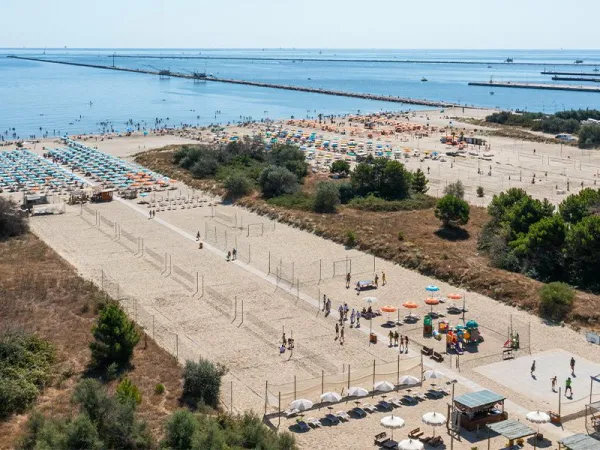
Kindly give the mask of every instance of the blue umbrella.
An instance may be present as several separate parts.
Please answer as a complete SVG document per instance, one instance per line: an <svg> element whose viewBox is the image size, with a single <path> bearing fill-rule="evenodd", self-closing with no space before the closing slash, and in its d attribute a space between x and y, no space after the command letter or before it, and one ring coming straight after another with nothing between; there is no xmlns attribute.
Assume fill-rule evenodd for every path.
<svg viewBox="0 0 600 450"><path fill-rule="evenodd" d="M426 287L426 291L430 292L434 292L439 291L439 287L438 287L434 285L429 285Z"/></svg>

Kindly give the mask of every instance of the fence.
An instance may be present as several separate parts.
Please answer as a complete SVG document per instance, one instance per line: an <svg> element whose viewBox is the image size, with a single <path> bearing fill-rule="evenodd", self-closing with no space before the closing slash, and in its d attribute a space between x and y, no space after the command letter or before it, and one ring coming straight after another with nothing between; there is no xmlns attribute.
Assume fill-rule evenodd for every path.
<svg viewBox="0 0 600 450"><path fill-rule="evenodd" d="M344 367L341 373L326 375L323 370L320 377L298 380L295 376L293 381L277 385L266 385L265 414L267 414L269 408L280 411L281 405L287 406L294 400L300 398L317 399L325 392L336 392L343 396L350 387L370 387L381 381L387 381L397 385L401 375L411 375L422 380L422 357L416 357L402 360L399 354L396 360L384 363L374 363L358 368L353 368L349 365Z"/></svg>
<svg viewBox="0 0 600 450"><path fill-rule="evenodd" d="M226 214L218 211L216 207L215 206L214 214L214 218L219 220L223 222L227 225L233 228L238 226L237 225L237 215L233 216L233 215Z"/></svg>

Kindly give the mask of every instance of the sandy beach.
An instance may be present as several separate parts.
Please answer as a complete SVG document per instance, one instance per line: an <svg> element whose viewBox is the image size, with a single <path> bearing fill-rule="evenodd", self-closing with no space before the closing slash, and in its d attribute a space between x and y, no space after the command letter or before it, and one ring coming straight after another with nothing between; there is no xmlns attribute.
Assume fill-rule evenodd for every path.
<svg viewBox="0 0 600 450"><path fill-rule="evenodd" d="M255 214L238 206L224 205L211 196L191 190L179 182L170 195L182 198L176 209L161 211L151 220L148 206L119 198L110 203L67 207L65 214L32 218L32 230L89 279L105 287L157 342L182 361L203 357L225 364L229 370L223 381L222 406L236 413L250 409L267 414L272 425L294 431L295 419L276 419L280 393L282 410L287 408L294 395L316 401L327 386L341 394L351 384L370 389L373 381L396 381L398 374L420 376L421 370L437 369L446 376L438 384L451 388L446 382L454 380L455 395L487 388L505 397L509 417L525 421L525 413L534 410L558 410L558 395L551 392L549 377L557 375L561 386L569 374L568 359L572 355L581 362L581 370L574 379L572 400L562 397L563 416L579 412L589 400L589 376L600 373L600 347L587 343L584 334L567 327L548 326L539 318L485 297L450 285ZM409 169L429 172L431 194L440 195L446 182L463 180L470 203L487 204L493 195L511 186L522 187L536 197L559 203L567 194L566 184L569 179L571 193L595 183L600 164L600 156L571 147L558 145L514 141L498 137L485 137L492 153L492 175L477 173L482 161L475 156L443 161L411 157L402 160ZM476 350L438 363L420 354L423 345L445 353L445 343L422 335L422 323L398 326L399 333L410 338L408 354L388 344L385 314L356 328L345 324L345 342L334 338L338 305L346 303L350 309L362 309L366 295L377 297L377 308L388 304L400 308L391 319L409 314L400 304L412 300L420 306L411 313L422 316L428 311L426 285L438 285L441 298L455 292L465 296L466 319L476 320L485 339ZM296 434L302 449L372 449L374 436L384 430L379 422L387 413L375 412L366 418ZM128 158L138 152L168 145L217 139L212 133L186 130L163 136L137 136L81 141L117 157ZM433 431L421 422L421 416L431 410L447 415L449 397L394 409L406 422L405 428L394 431L394 439L404 439L413 428ZM380 137L380 142L419 150L444 151L439 132L418 138L412 132ZM461 109L418 113L409 122L441 127L452 123L467 134L477 128L445 117L461 116ZM553 441L585 429L584 418L574 418L561 426L541 425L540 430ZM320 131L317 124L280 123L282 129L321 132L327 139L349 139L349 125L339 125L336 131ZM521 335L521 347L514 360L502 362L503 346L510 327ZM454 442L455 449L487 448L483 433L464 433L461 442ZM380 276L385 271L387 284L359 295L352 287L356 281ZM278 353L283 332L294 339L294 352ZM258 132L265 125L225 129L228 135ZM183 201L191 196L203 197L203 207L188 208ZM532 380L528 365L538 354L540 376ZM326 316L322 310L322 295L332 299L332 315ZM502 448L507 440L494 435L490 448ZM323 417L327 408L306 411L306 417ZM344 277L351 260L352 286L347 290ZM41 153L43 147L60 146L50 140L35 145L35 151ZM449 449L450 438L444 427L436 429ZM227 262L225 253L236 247L238 260ZM333 405L334 411L351 409L353 402ZM452 326L462 322L459 315L446 315ZM465 114L482 117L490 111L468 110ZM485 198L475 196L476 186L485 186ZM378 336L378 344L369 343L369 328ZM413 389L425 393L432 381ZM199 231L205 248L199 250L196 235ZM154 199L165 198L167 192L155 192ZM434 307L442 313L450 302ZM381 395L363 401L377 403ZM369 140L368 136L355 136L355 140ZM600 401L599 390L591 398ZM392 392L389 397L404 395Z"/></svg>

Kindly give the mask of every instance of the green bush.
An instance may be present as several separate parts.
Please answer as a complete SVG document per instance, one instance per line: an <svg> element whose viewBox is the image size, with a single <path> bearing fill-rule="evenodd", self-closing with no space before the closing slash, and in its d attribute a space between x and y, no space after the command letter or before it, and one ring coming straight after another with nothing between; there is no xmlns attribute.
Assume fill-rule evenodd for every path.
<svg viewBox="0 0 600 450"><path fill-rule="evenodd" d="M69 449L93 450L97 449L99 450L105 448L99 437L98 432L96 428L90 419L86 414L80 414L67 426L66 433L66 448Z"/></svg>
<svg viewBox="0 0 600 450"><path fill-rule="evenodd" d="M354 190L351 183L347 182L343 182L338 185L339 187L340 202L343 204L347 204L348 203L353 199L355 195Z"/></svg>
<svg viewBox="0 0 600 450"><path fill-rule="evenodd" d="M168 419L165 425L165 437L161 443L161 447L167 449L192 449L196 433L198 433L199 423L191 412L185 409L175 411Z"/></svg>
<svg viewBox="0 0 600 450"><path fill-rule="evenodd" d="M543 315L555 321L559 321L562 320L570 313L575 295L573 289L567 284L560 282L553 282L543 286L540 290L540 310Z"/></svg>
<svg viewBox="0 0 600 450"><path fill-rule="evenodd" d="M441 198L438 202L435 211L435 217L442 221L444 227L451 227L468 224L469 218L470 208L467 202L452 195L448 194Z"/></svg>
<svg viewBox="0 0 600 450"><path fill-rule="evenodd" d="M433 208L438 201L433 197L421 194L416 194L411 197L403 200L387 200L371 195L367 197L358 197L351 200L349 204L350 208L366 211L382 212L405 211L419 210Z"/></svg>
<svg viewBox="0 0 600 450"><path fill-rule="evenodd" d="M208 155L196 161L190 169L190 171L194 177L199 178L204 178L212 176L216 174L219 167L219 163L215 157L210 155Z"/></svg>
<svg viewBox="0 0 600 450"><path fill-rule="evenodd" d="M54 361L54 349L51 344L33 335L17 332L5 332L0 333L0 418L4 418L11 414L23 412L32 406L40 392L49 380L51 367Z"/></svg>
<svg viewBox="0 0 600 450"><path fill-rule="evenodd" d="M271 198L287 194L293 194L298 191L298 180L296 175L285 168L276 166L270 166L263 170L259 178L259 182L264 198Z"/></svg>
<svg viewBox="0 0 600 450"><path fill-rule="evenodd" d="M600 145L600 125L596 124L588 124L582 126L579 131L578 136L579 140L577 145L581 148L587 148L596 147Z"/></svg>
<svg viewBox="0 0 600 450"><path fill-rule="evenodd" d="M267 202L268 204L288 209L292 209L308 211L312 211L313 207L314 201L313 197L308 194L304 192L298 192L294 194L284 195L276 197L270 198Z"/></svg>
<svg viewBox="0 0 600 450"><path fill-rule="evenodd" d="M459 180L458 181L448 184L444 189L443 193L446 195L451 195L459 199L464 199L465 190L464 187L463 183Z"/></svg>
<svg viewBox="0 0 600 450"><path fill-rule="evenodd" d="M136 385L130 380L130 379L126 378L121 381L117 387L116 392L116 396L119 401L124 402L132 401L139 405L142 399L142 395Z"/></svg>
<svg viewBox="0 0 600 450"><path fill-rule="evenodd" d="M273 165L287 169L297 177L297 181L301 180L308 174L308 165L305 160L305 154L298 147L291 145L275 145L272 150L268 154L268 159Z"/></svg>
<svg viewBox="0 0 600 450"><path fill-rule="evenodd" d="M22 213L15 202L0 196L0 241L21 235L27 232L29 228L26 215Z"/></svg>
<svg viewBox="0 0 600 450"><path fill-rule="evenodd" d="M229 196L236 197L240 197L244 196L248 194L252 191L252 181L247 177L243 175L239 174L233 174L226 179L224 184Z"/></svg>
<svg viewBox="0 0 600 450"><path fill-rule="evenodd" d="M154 389L154 393L157 395L162 395L165 391L165 385L161 383L157 383Z"/></svg>
<svg viewBox="0 0 600 450"><path fill-rule="evenodd" d="M591 188L586 188L581 190L578 194L572 194L565 198L559 205L559 211L564 221L573 224L580 222L583 218L598 212L600 208L600 190L595 190Z"/></svg>
<svg viewBox="0 0 600 450"><path fill-rule="evenodd" d="M203 404L216 408L218 403L222 376L226 373L226 369L222 365L213 363L205 359L200 358L198 362L187 361L184 370L184 377L183 396L190 404L196 407Z"/></svg>
<svg viewBox="0 0 600 450"><path fill-rule="evenodd" d="M364 162L357 164L351 175L351 181L354 192L358 195L365 196L372 194L388 200L398 200L407 198L410 194L409 189L412 183L412 175L400 162L383 158L375 158Z"/></svg>
<svg viewBox="0 0 600 450"><path fill-rule="evenodd" d="M100 312L96 323L92 329L94 340L90 344L92 362L96 368L105 369L111 364L115 362L121 368L127 366L131 359L135 347L139 341L141 336L136 327L134 322L128 319L126 314L117 303L111 302L106 305Z"/></svg>
<svg viewBox="0 0 600 450"><path fill-rule="evenodd" d="M355 232L351 230L348 230L346 233L346 237L345 244L350 247L352 247L356 245L357 243L357 237Z"/></svg>
<svg viewBox="0 0 600 450"><path fill-rule="evenodd" d="M485 197L484 196L484 188L482 186L478 186L476 190L476 193L479 198Z"/></svg>
<svg viewBox="0 0 600 450"><path fill-rule="evenodd" d="M600 272L600 216L591 216L581 219L583 220L568 229L565 245L567 263L566 265L570 270L571 281L575 283L589 287L595 290L600 290L600 279L598 275Z"/></svg>
<svg viewBox="0 0 600 450"><path fill-rule="evenodd" d="M403 241L404 239L404 235L400 230L397 235L399 241Z"/></svg>
<svg viewBox="0 0 600 450"><path fill-rule="evenodd" d="M331 173L338 174L345 176L347 176L350 172L350 164L346 161L342 160L338 160L333 162L330 169Z"/></svg>
<svg viewBox="0 0 600 450"><path fill-rule="evenodd" d="M320 213L335 213L340 202L340 196L339 189L336 183L328 182L320 182L317 186L314 201L314 211Z"/></svg>

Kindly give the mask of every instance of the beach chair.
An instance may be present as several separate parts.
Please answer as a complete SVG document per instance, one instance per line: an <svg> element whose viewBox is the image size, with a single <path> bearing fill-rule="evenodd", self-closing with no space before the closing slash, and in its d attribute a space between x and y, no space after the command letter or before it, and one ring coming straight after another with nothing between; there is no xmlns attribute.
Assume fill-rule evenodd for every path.
<svg viewBox="0 0 600 450"><path fill-rule="evenodd" d="M297 416L297 415L299 412L299 410L297 409L290 409L283 412L286 418L291 418Z"/></svg>
<svg viewBox="0 0 600 450"><path fill-rule="evenodd" d="M367 403L363 405L362 409L363 409L371 413L372 413L376 412L376 408L371 404Z"/></svg>
<svg viewBox="0 0 600 450"><path fill-rule="evenodd" d="M429 356L433 354L433 349L428 347L424 346L421 351L422 354L426 356Z"/></svg>
<svg viewBox="0 0 600 450"><path fill-rule="evenodd" d="M408 437L411 439L418 439L425 433L420 430L420 427L419 427L415 429L414 429L409 432Z"/></svg>
<svg viewBox="0 0 600 450"><path fill-rule="evenodd" d="M346 422L350 420L351 417L349 416L347 412L343 411L338 411L337 413L336 411L336 416L342 421Z"/></svg>
<svg viewBox="0 0 600 450"><path fill-rule="evenodd" d="M381 446L383 446L386 442L390 440L387 436L387 432L383 432L376 435L375 434L374 441L374 445Z"/></svg>
<svg viewBox="0 0 600 450"><path fill-rule="evenodd" d="M310 427L314 428L318 428L322 427L322 425L320 421L318 419L314 418L308 418L306 421Z"/></svg>
<svg viewBox="0 0 600 450"><path fill-rule="evenodd" d="M333 414L330 413L325 415L325 419L329 421L331 425L336 425L340 422L337 416Z"/></svg>
<svg viewBox="0 0 600 450"><path fill-rule="evenodd" d="M301 420L296 421L296 425L301 432L306 432L310 431L310 428L307 423Z"/></svg>
<svg viewBox="0 0 600 450"><path fill-rule="evenodd" d="M441 399L445 394L440 391L441 390L433 389L429 389L425 395L431 398L436 399Z"/></svg>
<svg viewBox="0 0 600 450"><path fill-rule="evenodd" d="M433 447L437 447L443 444L443 438L440 436L436 436L429 441L428 445Z"/></svg>
<svg viewBox="0 0 600 450"><path fill-rule="evenodd" d="M395 407L402 407L402 404L401 399L395 398L393 398L389 400L389 404L390 403Z"/></svg>
<svg viewBox="0 0 600 450"><path fill-rule="evenodd" d="M367 416L367 412L363 409L359 407L355 407L350 411L358 417L361 418L363 418Z"/></svg>
<svg viewBox="0 0 600 450"><path fill-rule="evenodd" d="M403 404L411 405L415 405L418 404L418 400L414 397L410 395L404 395L401 400Z"/></svg>
<svg viewBox="0 0 600 450"><path fill-rule="evenodd" d="M377 403L377 407L384 410L389 411L393 410L393 406L388 402L384 400L382 400Z"/></svg>
<svg viewBox="0 0 600 450"><path fill-rule="evenodd" d="M419 401L423 401L427 400L427 397L423 394L419 392L415 393L414 393L411 395Z"/></svg>

